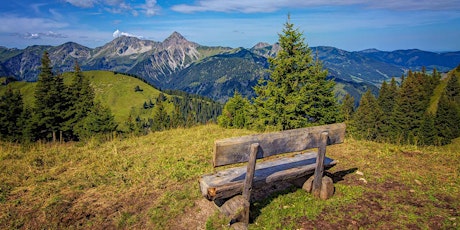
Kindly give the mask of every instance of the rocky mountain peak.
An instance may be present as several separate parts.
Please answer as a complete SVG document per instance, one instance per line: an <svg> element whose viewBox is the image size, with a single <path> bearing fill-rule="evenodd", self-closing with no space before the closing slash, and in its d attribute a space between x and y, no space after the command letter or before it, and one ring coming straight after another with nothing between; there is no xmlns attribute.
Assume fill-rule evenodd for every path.
<svg viewBox="0 0 460 230"><path fill-rule="evenodd" d="M264 42L260 42L258 43L251 48L253 49L260 49L270 46L271 44Z"/></svg>
<svg viewBox="0 0 460 230"><path fill-rule="evenodd" d="M163 44L165 47L181 45L188 45L195 44L189 41L183 36L179 33L175 31L167 38L163 41Z"/></svg>

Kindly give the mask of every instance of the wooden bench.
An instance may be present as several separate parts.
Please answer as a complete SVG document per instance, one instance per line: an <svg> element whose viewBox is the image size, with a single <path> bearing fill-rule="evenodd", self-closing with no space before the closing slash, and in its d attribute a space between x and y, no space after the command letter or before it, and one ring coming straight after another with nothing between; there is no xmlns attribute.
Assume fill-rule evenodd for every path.
<svg viewBox="0 0 460 230"><path fill-rule="evenodd" d="M319 191L324 168L329 168L335 165L336 161L325 156L326 146L343 142L346 128L344 123L319 126L277 132L260 134L217 140L214 147L213 166L217 167L227 165L248 162L246 166L233 167L211 174L203 175L199 182L202 195L209 200L221 200L243 194L226 202L234 208L243 205L244 211L240 220L247 224L249 220L249 208L252 189L261 185L304 177L315 172L313 184L313 192ZM318 148L318 152L301 153L294 156L286 156L257 163L255 160L284 153L304 151L313 148ZM234 215L228 211L221 209L226 215Z"/></svg>

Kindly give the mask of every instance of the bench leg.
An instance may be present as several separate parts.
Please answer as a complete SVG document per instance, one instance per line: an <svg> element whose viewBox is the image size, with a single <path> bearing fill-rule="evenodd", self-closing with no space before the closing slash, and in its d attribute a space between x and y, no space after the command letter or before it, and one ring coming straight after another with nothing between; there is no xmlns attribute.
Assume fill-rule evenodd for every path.
<svg viewBox="0 0 460 230"><path fill-rule="evenodd" d="M328 138L328 134L327 132L323 132L322 134L321 132L320 142L321 142L318 149L318 152L316 160L316 166L314 176L313 184L312 188L312 192L315 197L320 197L321 188L322 184L322 178L324 171L324 162Z"/></svg>
<svg viewBox="0 0 460 230"><path fill-rule="evenodd" d="M250 145L250 155L247 167L247 169L243 191L242 195L246 202L244 204L244 210L243 221L246 225L249 224L249 216L250 202L254 176L257 154L259 147L259 143L255 143Z"/></svg>

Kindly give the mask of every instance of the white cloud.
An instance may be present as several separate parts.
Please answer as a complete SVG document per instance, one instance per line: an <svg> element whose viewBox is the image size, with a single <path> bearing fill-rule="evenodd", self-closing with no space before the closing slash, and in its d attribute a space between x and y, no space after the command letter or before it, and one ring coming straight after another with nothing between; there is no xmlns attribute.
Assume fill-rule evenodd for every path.
<svg viewBox="0 0 460 230"><path fill-rule="evenodd" d="M45 31L56 30L67 27L70 24L63 22L59 22L51 19L41 18L34 18L24 17L13 15L0 15L0 21L3 23L0 23L0 32L15 33L25 33L31 31Z"/></svg>
<svg viewBox="0 0 460 230"><path fill-rule="evenodd" d="M148 16L152 16L157 15L159 10L160 10L159 6L157 5L157 1L155 0L146 0L144 5L142 7L144 10L146 15Z"/></svg>
<svg viewBox="0 0 460 230"><path fill-rule="evenodd" d="M19 37L26 39L33 39L52 38L68 38L68 36L64 34L58 33L51 31L47 31L49 32L29 33L31 32L21 33L15 33L11 35Z"/></svg>
<svg viewBox="0 0 460 230"><path fill-rule="evenodd" d="M18 33L18 36L21 36L26 39L40 39L40 35L36 33L27 33L23 35L19 35Z"/></svg>
<svg viewBox="0 0 460 230"><path fill-rule="evenodd" d="M64 0L67 2L75 6L85 8L89 8L94 7L95 4L99 2L96 0Z"/></svg>
<svg viewBox="0 0 460 230"><path fill-rule="evenodd" d="M145 0L145 4L131 4L125 0L64 0L67 2L77 7L86 8L91 8L99 6L106 11L112 13L116 14L129 13L134 16L138 16L140 11L144 12L148 16L157 15L160 9L158 5L156 0Z"/></svg>
<svg viewBox="0 0 460 230"><path fill-rule="evenodd" d="M143 38L142 36L134 35L129 33L123 32L121 32L121 31L117 29L113 34L113 37L116 38L123 36L134 37L141 39Z"/></svg>
<svg viewBox="0 0 460 230"><path fill-rule="evenodd" d="M378 1L356 0L349 0L345 1L341 0L332 0L328 1L320 0L293 0L289 1L285 0L254 0L250 1L246 0L235 0L231 1L223 0L200 0L192 4L181 4L171 7L175 11L185 13L203 12L207 11L224 12L241 12L246 13L267 12L271 12L279 10L283 8L300 8L324 6L330 6L360 5L366 8L376 9L399 10L406 10L410 11L417 10L437 11L446 10L460 10L460 0L447 0L443 1L423 0L394 0Z"/></svg>

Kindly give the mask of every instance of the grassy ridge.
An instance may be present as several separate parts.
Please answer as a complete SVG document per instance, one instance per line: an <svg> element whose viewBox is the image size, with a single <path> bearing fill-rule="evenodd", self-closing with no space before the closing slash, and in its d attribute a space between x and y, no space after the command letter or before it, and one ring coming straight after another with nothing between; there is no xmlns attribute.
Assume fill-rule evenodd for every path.
<svg viewBox="0 0 460 230"><path fill-rule="evenodd" d="M142 109L144 102L152 100L154 103L159 94L161 92L144 82L136 78L121 74L115 74L109 71L86 71L82 73L88 77L95 92L95 100L110 108L115 117L115 121L119 123L122 127L127 120L131 112L138 115L143 118L152 116L151 111ZM20 90L24 101L25 105L32 106L34 102L34 94L36 83L24 82L15 82L8 84L15 90ZM64 80L65 84L70 84L72 80L72 73L64 73ZM173 107L172 103L167 103L166 106L167 111L172 111ZM0 86L0 95L3 95L6 90L6 86ZM134 87L139 86L143 91L135 92Z"/></svg>
<svg viewBox="0 0 460 230"><path fill-rule="evenodd" d="M197 181L201 174L213 172L211 164L213 142L218 139L249 134L253 131L223 129L215 125L206 125L185 129L178 129L104 143L93 142L85 143L69 143L62 145L36 144L26 147L8 143L0 143L0 229L19 228L41 228L58 229L67 228L88 229L124 228L129 229L167 229L224 228L222 219L209 202L202 205L204 200L200 195ZM458 228L460 221L460 139L445 147L418 148L413 146L399 146L359 141L348 138L344 144L329 147L327 154L340 162L329 172L337 179L335 196L328 201L318 201L301 190L293 189L287 192L276 194L266 200L254 203L251 215L254 221L249 227L254 229L297 228L365 228L369 229L382 228L392 229L411 228ZM203 212L211 208L211 214L203 217Z"/></svg>

